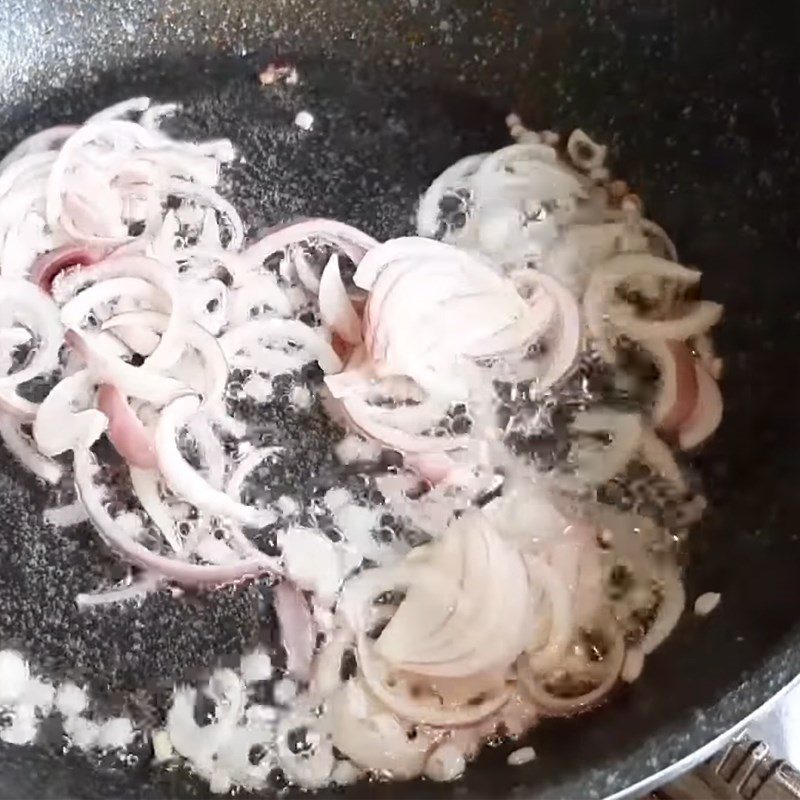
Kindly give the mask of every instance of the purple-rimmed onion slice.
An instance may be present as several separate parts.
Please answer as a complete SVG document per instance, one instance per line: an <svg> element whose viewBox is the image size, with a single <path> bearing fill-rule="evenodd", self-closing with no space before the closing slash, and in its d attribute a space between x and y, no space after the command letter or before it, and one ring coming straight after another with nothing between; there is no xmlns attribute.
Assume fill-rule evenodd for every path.
<svg viewBox="0 0 800 800"><path fill-rule="evenodd" d="M265 555L225 565L199 565L154 553L137 541L110 516L105 508L100 488L94 482L96 464L86 442L84 447L76 448L73 461L75 482L79 497L102 540L126 562L169 581L188 587L213 587L269 573L280 572L280 567L276 560Z"/></svg>

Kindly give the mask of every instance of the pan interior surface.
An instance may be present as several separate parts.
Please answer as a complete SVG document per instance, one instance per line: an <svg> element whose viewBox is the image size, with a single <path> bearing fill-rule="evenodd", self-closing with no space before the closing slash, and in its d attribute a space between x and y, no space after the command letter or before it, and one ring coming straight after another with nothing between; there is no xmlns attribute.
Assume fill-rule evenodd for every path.
<svg viewBox="0 0 800 800"><path fill-rule="evenodd" d="M798 500L800 387L793 361L800 331L797 209L800 205L800 146L795 103L798 58L789 36L792 21L742 3L640 2L485 3L372 2L228 3L225 10L198 2L124 4L73 0L63 11L12 2L1 4L0 151L37 128L60 121L78 121L109 102L142 93L183 103L181 135L231 138L245 158L228 172L226 188L252 232L300 216L335 216L382 238L409 233L416 199L433 177L459 157L505 144L504 117L513 107L533 126L567 131L578 125L611 146L615 170L642 193L651 214L674 236L684 261L704 269L704 292L727 307L718 342L726 361L724 428L697 460L711 508L693 535L686 585L690 599L708 590L722 593L721 605L708 619L688 616L634 685L622 688L606 707L578 719L544 722L529 735L538 757L520 768L505 765L511 745L486 751L457 785L358 785L345 791L347 797L602 797L641 781L713 739L767 699L800 670ZM165 797L205 791L180 774L158 775L143 760L128 770L101 764L87 774L84 757L1 745L0 797ZM27 592L50 566L38 492L4 456L0 508L0 602L14 608L14 594ZM260 87L255 74L275 56L293 59L302 77L298 86ZM220 623L232 625L247 616L247 598L232 601ZM44 566L26 567L20 536L35 544ZM0 642L20 633L20 623L0 611ZM293 122L301 109L314 115L314 129L304 133ZM124 622L110 648L126 647Z"/></svg>

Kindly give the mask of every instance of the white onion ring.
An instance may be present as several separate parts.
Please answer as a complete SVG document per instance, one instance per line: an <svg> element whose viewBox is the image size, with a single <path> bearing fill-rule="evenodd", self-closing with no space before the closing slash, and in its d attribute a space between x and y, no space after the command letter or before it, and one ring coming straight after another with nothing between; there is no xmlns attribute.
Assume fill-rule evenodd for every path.
<svg viewBox="0 0 800 800"><path fill-rule="evenodd" d="M701 364L697 363L695 367L698 390L697 402L693 410L679 430L679 442L682 449L687 450L698 446L705 441L714 433L721 423L723 414L723 402L720 390L717 383Z"/></svg>
<svg viewBox="0 0 800 800"><path fill-rule="evenodd" d="M571 371L580 350L582 338L582 327L580 309L572 294L556 279L544 273L531 270L519 270L509 276L514 283L542 288L556 303L559 316L553 349L546 372L537 379L536 386L538 391L543 392Z"/></svg>
<svg viewBox="0 0 800 800"><path fill-rule="evenodd" d="M611 318L615 292L619 286L644 278L654 278L675 283L679 286L688 287L698 285L701 273L646 253L621 253L607 260L593 271L583 299L583 305L586 323L590 333L594 338L599 351L608 362L614 362L614 349L608 338L607 323ZM674 339L683 340L694 334L675 335L673 323L637 319L630 313L621 317L617 314L613 320L626 326L626 333L633 329L638 335L632 337L638 339ZM703 314L709 314L709 307L703 307Z"/></svg>
<svg viewBox="0 0 800 800"><path fill-rule="evenodd" d="M189 321L188 312L184 309L183 296L179 283L162 264L150 258L124 253L114 254L102 261L92 265L91 269L81 270L61 278L57 283L57 294L71 296L87 283L120 277L136 277L149 282L169 300L171 309L170 321L155 352L148 356L146 363L151 369L161 369L171 367L180 356L183 350L181 331L185 322Z"/></svg>
<svg viewBox="0 0 800 800"><path fill-rule="evenodd" d="M228 365L219 341L198 324L193 322L186 322L179 332L187 346L197 351L204 363L206 378L203 392L204 404L218 404L222 402L228 375ZM144 327L162 334L168 329L170 320L167 315L154 311L141 311L118 314L104 322L102 329L114 331L119 328L129 328Z"/></svg>
<svg viewBox="0 0 800 800"><path fill-rule="evenodd" d="M270 524L275 518L274 512L244 505L223 492L215 489L185 461L178 448L176 439L178 431L200 407L200 400L195 395L184 395L167 404L162 411L156 427L155 442L159 468L168 486L175 494L210 514L231 518L243 524L258 527Z"/></svg>
<svg viewBox="0 0 800 800"><path fill-rule="evenodd" d="M39 407L33 425L33 436L39 450L46 456L55 456L73 449L87 441L95 441L106 429L108 420L105 415L93 407L93 399L95 383L87 370L80 371L64 378L52 389Z"/></svg>
<svg viewBox="0 0 800 800"><path fill-rule="evenodd" d="M436 727L450 727L474 724L496 712L507 703L511 692L510 686L495 678L492 682L484 684L480 681L475 681L473 698L464 697L449 707L436 703L413 699L394 691L387 684L387 667L372 651L372 646L364 635L358 639L358 663L365 682L371 693L384 705L403 719ZM480 702L464 702L468 700L474 700L481 696ZM463 696L463 687L459 687Z"/></svg>
<svg viewBox="0 0 800 800"><path fill-rule="evenodd" d="M145 301L158 311L166 310L167 305L163 301L163 297L152 284L139 278L109 278L85 289L61 306L61 322L67 328L79 328L87 316L97 305L104 304L121 299L139 301Z"/></svg>
<svg viewBox="0 0 800 800"><path fill-rule="evenodd" d="M364 254L378 244L373 238L357 229L339 221L319 218L313 218L278 227L267 234L244 252L243 257L252 268L259 266L271 255L285 249L291 245L310 240L318 240L338 248L356 263L360 261Z"/></svg>
<svg viewBox="0 0 800 800"><path fill-rule="evenodd" d="M33 154L47 153L55 159L55 155L52 151L58 150L63 144L79 127L74 125L57 125L52 127L39 131L24 139L7 153L0 162L0 173L6 174L9 165L20 161L24 158ZM6 190L0 186L0 196Z"/></svg>
<svg viewBox="0 0 800 800"><path fill-rule="evenodd" d="M10 413L29 418L35 413L36 406L20 397L17 393L18 386L40 375L51 371L58 366L58 355L62 340L62 331L57 308L50 298L35 285L23 280L7 278L0 278L0 299L6 308L10 308L12 314L31 324L33 332L39 341L39 345L26 366L13 373L0 376L0 405Z"/></svg>
<svg viewBox="0 0 800 800"><path fill-rule="evenodd" d="M239 351L253 341L260 347L265 346L261 343L278 344L293 342L309 353L326 373L335 373L340 371L342 366L341 360L331 346L313 329L298 320L276 319L255 319L229 331L219 340L223 351L228 359L233 359Z"/></svg>
<svg viewBox="0 0 800 800"><path fill-rule="evenodd" d="M34 447L29 437L22 432L20 420L7 413L0 411L0 436L9 452L24 466L35 475L50 484L58 484L63 474L61 466L43 454Z"/></svg>
<svg viewBox="0 0 800 800"><path fill-rule="evenodd" d="M142 507L161 533L167 543L176 554L183 554L184 546L176 529L176 521L166 503L162 500L159 490L159 474L152 469L141 469L129 464L129 471L132 487Z"/></svg>
<svg viewBox="0 0 800 800"><path fill-rule="evenodd" d="M183 383L145 367L135 367L106 353L98 345L96 337L90 337L78 332L73 328L65 333L65 341L85 361L88 371L96 382L111 384L126 395L144 400L155 405L162 405L185 393L187 389Z"/></svg>
<svg viewBox="0 0 800 800"><path fill-rule="evenodd" d="M131 465L143 469L154 469L157 464L152 436L147 431L123 394L112 384L100 384L97 394L97 408L108 417L107 436L119 454Z"/></svg>
<svg viewBox="0 0 800 800"><path fill-rule="evenodd" d="M519 671L519 681L536 706L537 710L542 714L552 716L567 716L587 710L602 700L618 682L625 658L625 646L621 633L616 630L613 640L611 650L598 667L604 667L605 674L597 687L582 695L568 698L555 695L546 688L541 679L525 667Z"/></svg>
<svg viewBox="0 0 800 800"><path fill-rule="evenodd" d="M279 573L280 569L276 561L265 555L258 559L252 559L228 565L210 566L191 564L153 553L130 537L107 513L93 483L93 458L88 449L78 448L74 454L75 483L80 498L103 541L125 561L181 585L190 587L207 586L217 586L259 576L266 573Z"/></svg>
<svg viewBox="0 0 800 800"><path fill-rule="evenodd" d="M613 439L609 446L579 447L574 458L579 476L583 480L595 485L602 484L620 473L631 460L640 445L643 427L640 414L616 412L606 409L593 409L577 414L571 426L572 430L581 434L593 435L608 433Z"/></svg>
<svg viewBox="0 0 800 800"><path fill-rule="evenodd" d="M478 168L488 155L488 153L482 153L464 157L441 173L431 184L421 198L417 213L417 232L421 236L433 238L438 234L440 213L439 204L443 196L448 190L459 186L475 173Z"/></svg>

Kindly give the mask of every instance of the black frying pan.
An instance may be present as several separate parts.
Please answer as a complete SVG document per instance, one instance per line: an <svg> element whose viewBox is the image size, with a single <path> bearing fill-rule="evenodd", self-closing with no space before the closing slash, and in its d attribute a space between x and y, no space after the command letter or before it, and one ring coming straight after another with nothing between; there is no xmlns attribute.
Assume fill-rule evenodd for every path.
<svg viewBox="0 0 800 800"><path fill-rule="evenodd" d="M800 335L799 224L800 186L798 5L794 3L703 0L310 0L1 0L0 5L0 151L42 125L77 120L110 101L141 93L186 101L189 134L231 136L248 159L235 175L242 214L255 228L306 213L338 216L380 237L408 232L415 198L432 177L462 154L502 144L504 115L513 107L533 126L582 127L611 145L622 174L641 191L653 216L674 233L685 260L705 269L706 293L728 308L720 342L726 358L726 422L712 446L698 460L713 505L694 537L688 595L713 589L724 595L720 609L703 622L689 618L649 663L641 681L617 694L607 707L579 719L544 723L530 735L539 757L527 766L509 769L504 748L486 753L458 785L359 786L345 793L353 797L601 797L629 788L708 743L766 700L800 670L800 525L800 396L796 350ZM190 665L237 651L259 632L257 587L108 613L87 632L71 601L104 566L104 554L89 536L59 542L38 521L42 502L33 485L6 460L0 484L0 644L24 647L42 672L109 675L96 689L109 701L152 674L164 685L191 672ZM143 762L126 771L59 752L59 731L49 731L49 745L37 750L0 747L0 797L163 797L206 791L180 776L158 776ZM304 80L297 88L264 91L254 73L275 55L297 60ZM298 137L291 120L304 107L317 117L314 136ZM202 633L191 628L197 613L215 622Z"/></svg>

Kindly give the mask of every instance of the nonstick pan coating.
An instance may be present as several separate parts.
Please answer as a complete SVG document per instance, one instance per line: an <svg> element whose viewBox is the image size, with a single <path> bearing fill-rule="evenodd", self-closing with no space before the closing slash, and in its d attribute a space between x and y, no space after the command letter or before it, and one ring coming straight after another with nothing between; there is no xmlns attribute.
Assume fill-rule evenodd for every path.
<svg viewBox="0 0 800 800"><path fill-rule="evenodd" d="M436 173L463 154L503 143L503 116L514 107L531 125L568 130L577 124L610 146L620 173L640 190L652 215L675 236L684 261L704 268L705 293L727 306L719 341L726 360L726 420L715 442L698 460L712 508L694 535L688 577L689 598L708 590L722 592L722 605L706 620L687 618L633 687L625 689L605 708L579 719L543 723L530 737L539 757L523 767L506 767L507 748L489 751L457 785L360 786L343 793L348 797L602 797L631 786L700 748L756 708L800 671L800 525L800 387L797 376L800 317L798 61L796 4L689 0L567 0L447 2L440 0L171 0L158 4L149 0L3 0L0 4L0 150L44 124L80 118L110 101L141 93L185 101L190 133L231 136L248 160L235 175L243 216L254 228L302 214L336 215L381 237L408 232L415 197ZM0 797L164 797L206 792L180 776L157 776L147 767L89 769L84 758L40 750L0 747ZM35 492L6 459L0 504L0 542L14 535L44 542ZM275 55L296 60L302 83L290 91L260 89L254 73ZM0 545L0 591L31 591L22 559ZM314 135L299 137L291 119L304 107L316 116ZM248 616L233 602L219 626L238 624ZM0 612L0 643L14 626Z"/></svg>

